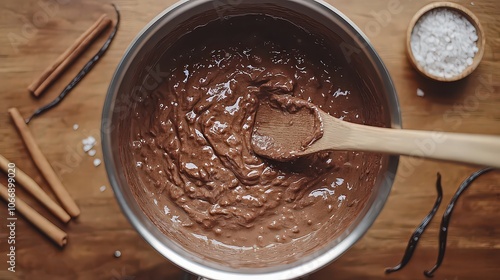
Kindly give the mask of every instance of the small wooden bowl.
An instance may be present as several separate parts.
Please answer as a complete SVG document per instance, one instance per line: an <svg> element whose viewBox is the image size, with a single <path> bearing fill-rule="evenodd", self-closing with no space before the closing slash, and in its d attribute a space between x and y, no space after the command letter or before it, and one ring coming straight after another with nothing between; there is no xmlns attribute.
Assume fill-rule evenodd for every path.
<svg viewBox="0 0 500 280"><path fill-rule="evenodd" d="M458 4L450 2L435 2L425 6L416 13L411 20L407 31L406 46L408 56L411 63L418 72L431 79L439 81L448 82L457 81L466 77L472 73L477 67L482 59L483 55L484 55L485 41L484 31L477 17L468 9ZM425 71L425 70L414 57L411 47L411 35L416 24L424 14L436 9L448 9L457 12L462 15L475 27L478 38L477 42L476 42L478 50L473 59L473 64L465 68L463 72L456 76L449 78L435 76Z"/></svg>

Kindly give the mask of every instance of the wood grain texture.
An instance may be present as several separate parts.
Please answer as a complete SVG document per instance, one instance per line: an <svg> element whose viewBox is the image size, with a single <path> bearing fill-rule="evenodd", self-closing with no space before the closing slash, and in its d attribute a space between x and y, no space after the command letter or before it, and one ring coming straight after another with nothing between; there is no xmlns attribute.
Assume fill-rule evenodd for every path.
<svg viewBox="0 0 500 280"><path fill-rule="evenodd" d="M66 225L60 222L21 188L17 188L17 195L67 233L69 238L68 246L61 250L55 246L26 221L20 217L17 224L16 249L16 274L6 271L6 204L0 204L0 279L181 279L183 272L153 250L132 228L119 209L109 185L103 165L94 168L91 157L83 153L81 140L91 135L99 139L100 115L107 88L117 64L131 40L155 16L175 1L171 0L116 0L122 12L122 24L115 40L107 53L91 72L60 106L30 123L30 129L43 152L82 211L80 217ZM443 84L427 80L412 68L405 55L405 32L412 15L430 1L395 0L391 1L327 0L351 18L368 36L389 70L398 92L405 128L500 135L500 1L492 0L455 1L469 8L480 20L486 34L486 47L482 63L468 78L455 83ZM110 1L84 0L1 0L0 9L0 153L12 160L54 198L47 184L32 162L7 113L8 107L18 107L25 118L37 107L53 99L103 43L106 35L101 36L40 99L34 99L25 88L82 33L103 13L114 16ZM413 259L405 269L391 275L384 275L384 268L398 263L413 230L428 212L435 199L434 183L437 170L443 174L444 204L448 202L458 186L476 168L468 166L403 157L391 195L381 215L363 238L336 262L312 275L307 279L424 279L423 271L433 266L437 255L439 221L445 207L441 207L422 239ZM498 279L500 272L500 172L496 171L482 177L468 190L455 209L448 237L448 248L444 263L433 279ZM417 87L426 92L423 98L416 95ZM114 250L121 250L121 258L113 257ZM96 158L102 158L101 148L98 144ZM80 127L76 132L71 128L76 122ZM108 186L104 192L98 191L101 185ZM6 178L2 172L0 182L5 182Z"/></svg>

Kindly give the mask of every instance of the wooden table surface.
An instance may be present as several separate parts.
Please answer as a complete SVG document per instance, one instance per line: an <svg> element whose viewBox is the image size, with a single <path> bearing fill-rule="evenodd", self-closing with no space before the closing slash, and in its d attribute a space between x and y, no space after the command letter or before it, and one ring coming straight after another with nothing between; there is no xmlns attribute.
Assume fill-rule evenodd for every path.
<svg viewBox="0 0 500 280"><path fill-rule="evenodd" d="M67 225L61 224L19 186L16 194L69 234L69 243L62 251L20 216L16 229L16 273L7 272L7 205L0 202L0 279L181 279L183 272L161 256L138 235L121 213L108 182L103 164L94 168L93 158L83 153L81 140L91 135L99 140L101 111L110 79L127 46L139 31L156 15L175 1L171 0L115 0L122 12L122 25L109 51L93 70L60 106L30 124L30 128L43 152L82 211L81 217ZM405 128L500 135L500 0L457 1L472 10L481 21L487 36L485 56L478 69L464 81L448 84L431 82L423 78L412 69L405 56L404 42L407 25L412 15L428 1L395 0L391 1L347 0L328 0L353 20L368 36L390 71L398 92ZM424 279L423 271L432 267L437 257L439 224L446 205L461 182L478 167L423 160L413 160L403 157L391 195L382 213L366 235L340 259L309 277L315 279ZM16 106L25 117L37 107L53 99L104 41L104 36L81 58L39 99L32 98L26 89L29 83L104 12L113 15L109 0L1 0L0 8L0 152L37 181L52 196L48 186L32 162L7 113L7 108ZM457 204L450 227L446 257L434 279L500 279L500 172L496 171L478 179ZM443 176L444 196L443 204L422 239L409 265L402 271L389 275L384 275L384 268L398 263L405 249L408 238L434 203L436 174L439 170ZM102 157L101 147L98 143L96 159ZM417 97L418 87L425 92L425 97ZM115 250L122 251L120 259L113 256ZM6 176L1 174L0 182L6 185ZM78 124L80 128L74 132L72 124ZM100 186L107 186L106 190L100 191Z"/></svg>

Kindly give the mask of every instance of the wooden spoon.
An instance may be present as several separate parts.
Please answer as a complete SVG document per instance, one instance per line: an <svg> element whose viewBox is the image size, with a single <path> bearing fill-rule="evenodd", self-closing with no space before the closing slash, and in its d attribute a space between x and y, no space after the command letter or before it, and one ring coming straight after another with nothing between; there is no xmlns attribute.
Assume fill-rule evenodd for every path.
<svg viewBox="0 0 500 280"><path fill-rule="evenodd" d="M273 96L270 101L261 102L257 111L255 125L252 137L252 147L256 153L267 158L280 161L286 161L321 151L332 150L378 152L390 154L404 155L489 166L500 168L500 137L495 136L440 132L407 130L375 127L351 123L335 118L322 111L314 105L301 99L285 95Z"/></svg>

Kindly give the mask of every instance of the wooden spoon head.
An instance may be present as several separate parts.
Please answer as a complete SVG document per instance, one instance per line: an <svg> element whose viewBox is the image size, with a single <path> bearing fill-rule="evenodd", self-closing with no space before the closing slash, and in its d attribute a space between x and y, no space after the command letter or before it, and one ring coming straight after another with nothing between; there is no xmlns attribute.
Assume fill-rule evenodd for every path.
<svg viewBox="0 0 500 280"><path fill-rule="evenodd" d="M323 136L323 127L319 109L312 104L299 98L288 95L271 95L267 98L261 100L257 111L253 134L252 135L252 149L259 155L271 159L279 161L288 161L296 158L313 143Z"/></svg>

